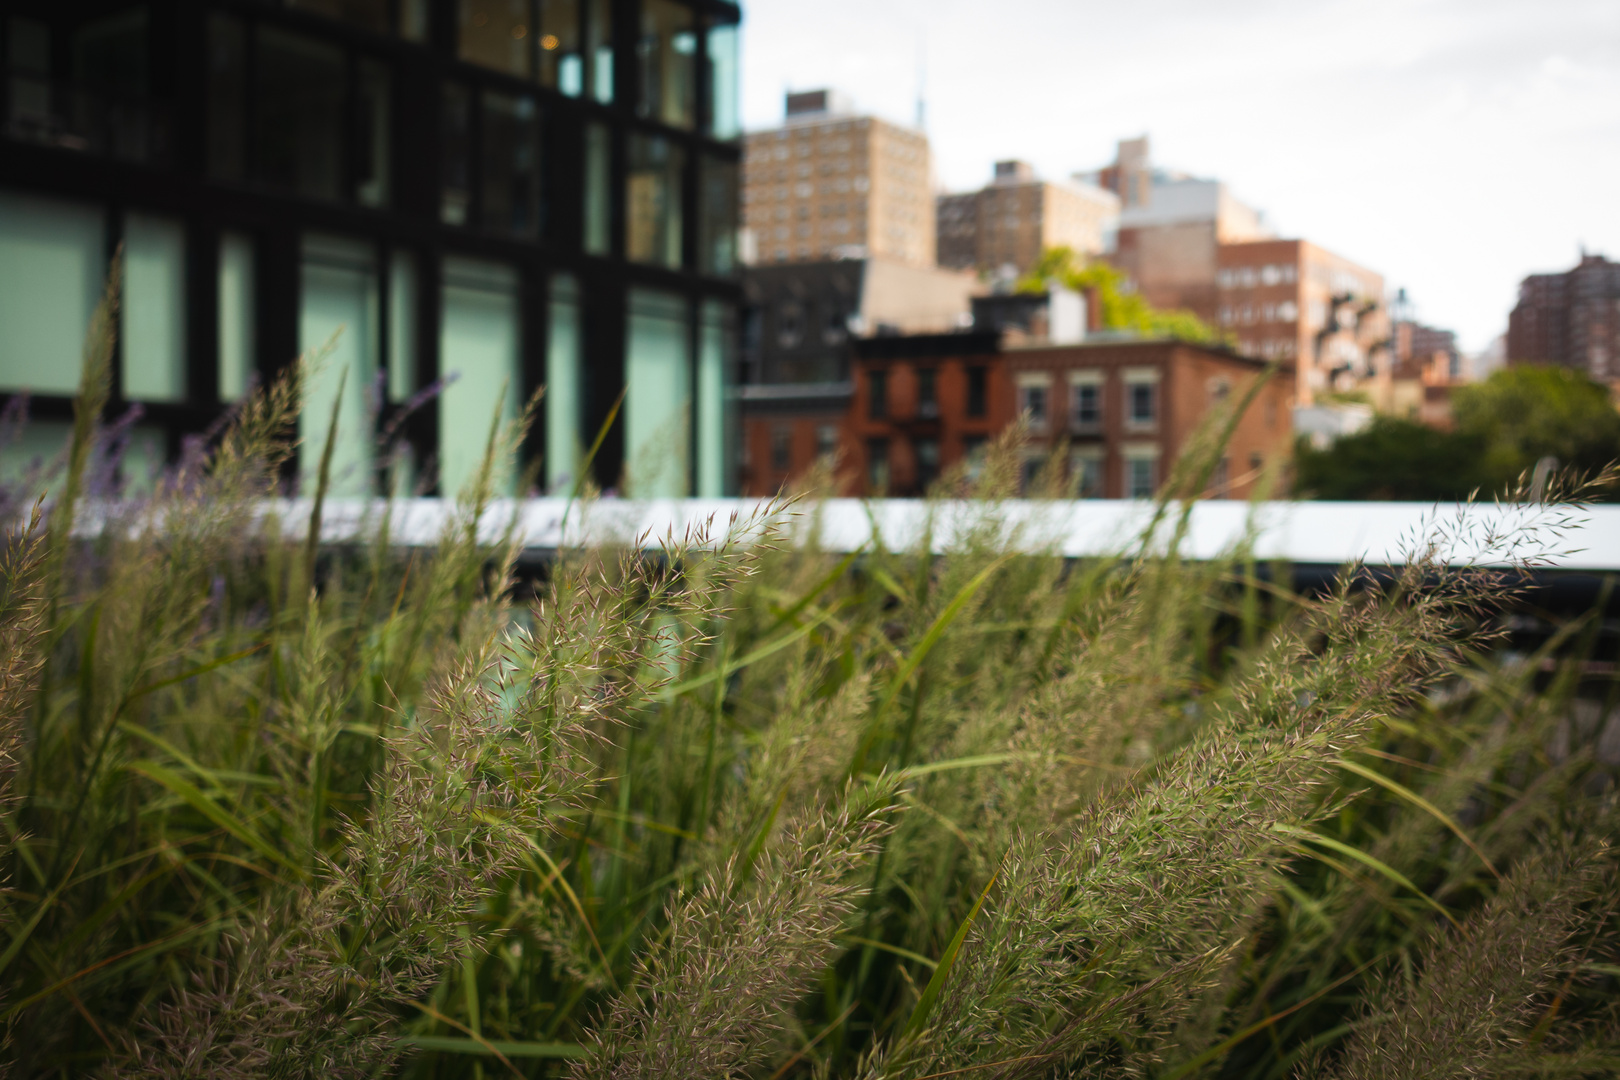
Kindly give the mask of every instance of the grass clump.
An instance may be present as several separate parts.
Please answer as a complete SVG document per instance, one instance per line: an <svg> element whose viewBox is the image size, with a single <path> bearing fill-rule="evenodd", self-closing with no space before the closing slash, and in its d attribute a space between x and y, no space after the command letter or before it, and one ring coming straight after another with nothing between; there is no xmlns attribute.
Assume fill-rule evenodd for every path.
<svg viewBox="0 0 1620 1080"><path fill-rule="evenodd" d="M785 513L815 514L813 500L675 539L650 553L599 547L560 552L541 579L519 581L511 542L483 539L499 468L522 428L492 426L489 455L436 548L412 552L391 545L386 505L356 543L313 545L308 523L269 521L298 399L298 369L250 402L217 442L140 502L88 502L71 468L58 497L10 532L0 570L4 1050L12 1076L567 1077L1324 1076L1608 1076L1616 1069L1615 803L1620 717L1600 619L1568 621L1538 655L1515 654L1500 630L1513 576L1446 567L1444 530L1402 570L1347 569L1327 589L1300 595L1243 549L1197 564L1175 554L1185 518L1166 500L1152 534L1099 561L1021 553L1002 510L1022 455L1009 435L977 482L951 476L954 548L833 554L781 539ZM92 348L70 463L96 455L107 366ZM1179 466L1166 494L1200 490L1220 453L1220 420ZM1528 507L1525 528L1555 535L1569 504ZM1467 539L1513 557L1530 533Z"/></svg>

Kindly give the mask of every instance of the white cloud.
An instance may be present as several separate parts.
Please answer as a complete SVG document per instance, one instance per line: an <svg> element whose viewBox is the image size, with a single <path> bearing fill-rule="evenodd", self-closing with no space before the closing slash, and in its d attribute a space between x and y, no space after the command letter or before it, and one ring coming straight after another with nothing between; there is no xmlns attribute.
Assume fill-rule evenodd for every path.
<svg viewBox="0 0 1620 1080"><path fill-rule="evenodd" d="M782 89L834 85L851 93L861 107L905 122L914 116L920 42L926 37L928 124L940 180L951 189L977 186L998 157L1022 156L1050 176L1107 162L1117 138L1148 132L1160 164L1222 178L1290 235L1304 236L1367 264L1413 294L1425 319L1459 329L1468 347L1480 347L1502 329L1522 275L1572 265L1579 242L1620 259L1620 6L1605 0L1327 0L1305 4L1275 0L1146 0L1126 6L1051 0L816 0L756 0L745 7L744 109L751 127L779 120Z"/></svg>

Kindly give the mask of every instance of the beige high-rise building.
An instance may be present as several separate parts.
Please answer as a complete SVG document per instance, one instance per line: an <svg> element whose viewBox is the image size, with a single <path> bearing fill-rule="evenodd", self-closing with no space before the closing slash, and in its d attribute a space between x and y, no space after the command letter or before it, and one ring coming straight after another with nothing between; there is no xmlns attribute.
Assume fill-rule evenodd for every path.
<svg viewBox="0 0 1620 1080"><path fill-rule="evenodd" d="M996 163L992 184L976 192L942 196L937 200L939 265L954 268L996 269L1010 265L1020 273L1030 271L1045 249L1066 246L1083 255L1098 255L1110 248L1120 213L1120 197L1095 185L1077 182L1051 182L1038 179L1029 163L1012 160Z"/></svg>
<svg viewBox="0 0 1620 1080"><path fill-rule="evenodd" d="M854 115L840 96L829 90L787 94L784 126L745 135L743 203L745 261L764 263L817 261L841 256L886 258L922 268L935 266L935 214L929 144L923 133L873 117Z"/></svg>

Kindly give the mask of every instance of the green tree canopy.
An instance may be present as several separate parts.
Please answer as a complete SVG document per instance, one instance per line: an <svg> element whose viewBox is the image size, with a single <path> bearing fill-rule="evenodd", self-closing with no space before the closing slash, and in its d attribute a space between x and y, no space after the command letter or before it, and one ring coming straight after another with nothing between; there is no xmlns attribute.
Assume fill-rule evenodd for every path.
<svg viewBox="0 0 1620 1080"><path fill-rule="evenodd" d="M1620 420L1606 387L1573 370L1554 367L1518 366L1499 370L1482 383L1457 389L1453 398L1454 430L1440 431L1411 420L1381 416L1367 429L1319 450L1302 441L1295 456L1296 491L1303 497L1330 499L1448 500L1465 498L1474 489L1502 491L1545 456L1556 458L1559 466L1591 473L1620 458Z"/></svg>
<svg viewBox="0 0 1620 1080"><path fill-rule="evenodd" d="M1593 471L1620 457L1620 419L1607 388L1578 371L1562 367L1522 365L1501 369L1479 384L1458 389L1451 401L1457 431L1476 435L1484 440L1487 467L1495 477L1513 478L1545 456L1555 457L1561 466Z"/></svg>
<svg viewBox="0 0 1620 1080"><path fill-rule="evenodd" d="M1410 419L1379 415L1364 431L1342 437L1321 450L1302 440L1295 457L1296 491L1303 497L1332 500L1440 501L1465 499L1472 490L1489 485L1490 479L1482 465L1483 440L1475 435L1440 431Z"/></svg>
<svg viewBox="0 0 1620 1080"><path fill-rule="evenodd" d="M1224 335L1189 311L1156 309L1131 288L1124 272L1101 260L1086 261L1067 245L1045 250L1035 267L1017 283L1020 292L1044 292L1050 280L1076 291L1094 290L1101 309L1101 323L1104 329L1134 331L1146 338L1167 338L1198 343L1222 344Z"/></svg>

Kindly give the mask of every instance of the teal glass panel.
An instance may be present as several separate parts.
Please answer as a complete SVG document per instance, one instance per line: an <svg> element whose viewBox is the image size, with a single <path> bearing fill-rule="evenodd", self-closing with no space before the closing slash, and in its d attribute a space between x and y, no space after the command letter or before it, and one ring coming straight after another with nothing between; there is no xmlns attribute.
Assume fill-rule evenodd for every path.
<svg viewBox="0 0 1620 1080"><path fill-rule="evenodd" d="M0 191L0 390L72 395L78 388L85 337L103 286L106 264L104 219L100 208Z"/></svg>
<svg viewBox="0 0 1620 1080"><path fill-rule="evenodd" d="M691 395L690 331L687 302L677 295L645 289L630 290L626 369L627 394L624 407L627 491L636 498L683 497L688 493L688 465L690 461Z"/></svg>
<svg viewBox="0 0 1620 1080"><path fill-rule="evenodd" d="M547 346L546 433L546 488L554 492L568 492L577 483L579 464L583 457L585 439L581 427L583 412L582 343L579 291L575 278L561 275L553 279L549 307L549 334Z"/></svg>
<svg viewBox="0 0 1620 1080"><path fill-rule="evenodd" d="M586 78L591 88L591 96L600 103L609 104L614 101L614 63L612 9L612 0L587 0L588 6L586 25L586 52L589 62Z"/></svg>
<svg viewBox="0 0 1620 1080"><path fill-rule="evenodd" d="M741 134L739 99L739 28L733 24L713 27L709 31L707 41L710 100L709 131L717 139L734 139Z"/></svg>
<svg viewBox="0 0 1620 1080"><path fill-rule="evenodd" d="M124 234L124 292L120 311L122 323L122 379L124 396L133 401L173 402L185 399L185 255L183 226L177 221L131 213L126 220Z"/></svg>
<svg viewBox="0 0 1620 1080"><path fill-rule="evenodd" d="M611 136L609 128L599 123L588 123L585 128L583 245L587 254L606 255L611 253L612 192L611 187Z"/></svg>
<svg viewBox="0 0 1620 1080"><path fill-rule="evenodd" d="M218 274L218 378L220 399L224 401L237 401L246 393L256 366L255 339L255 278L253 241L245 235L227 233L221 240Z"/></svg>
<svg viewBox="0 0 1620 1080"><path fill-rule="evenodd" d="M731 457L727 448L732 445L733 423L729 382L733 364L732 344L735 337L735 316L729 307L717 301L707 301L703 306L697 373L697 415L696 419L697 465L697 495L707 498L719 497L729 494L728 467Z"/></svg>
<svg viewBox="0 0 1620 1080"><path fill-rule="evenodd" d="M406 402L417 390L417 351L418 289L415 259L410 253L396 251L390 260L388 334L388 394L392 403Z"/></svg>
<svg viewBox="0 0 1620 1080"><path fill-rule="evenodd" d="M299 333L299 348L305 357L320 356L307 374L299 423L299 463L304 493L313 495L340 381L343 387L328 492L337 496L357 496L370 494L374 419L366 402L378 365L378 286L374 253L367 244L318 236L306 236L303 245Z"/></svg>
<svg viewBox="0 0 1620 1080"><path fill-rule="evenodd" d="M444 262L440 352L440 376L456 376L440 397L439 452L441 493L455 497L476 475L483 459L492 423L516 419L523 395L519 356L518 278L514 269L500 264L449 257ZM497 483L497 491L510 495L511 481Z"/></svg>

